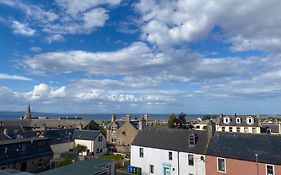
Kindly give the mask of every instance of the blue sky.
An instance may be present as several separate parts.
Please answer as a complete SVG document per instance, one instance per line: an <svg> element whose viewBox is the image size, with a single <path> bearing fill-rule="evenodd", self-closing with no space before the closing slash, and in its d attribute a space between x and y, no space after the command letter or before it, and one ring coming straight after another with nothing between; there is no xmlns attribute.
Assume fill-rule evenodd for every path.
<svg viewBox="0 0 281 175"><path fill-rule="evenodd" d="M29 101L34 111L47 112L82 113L197 113L280 114L281 94L281 34L280 1L250 0L246 2L241 0L234 1L198 0L175 1L171 0L140 0L136 1L126 0L44 0L40 1L22 0L0 0L0 111L15 111L24 110Z"/></svg>

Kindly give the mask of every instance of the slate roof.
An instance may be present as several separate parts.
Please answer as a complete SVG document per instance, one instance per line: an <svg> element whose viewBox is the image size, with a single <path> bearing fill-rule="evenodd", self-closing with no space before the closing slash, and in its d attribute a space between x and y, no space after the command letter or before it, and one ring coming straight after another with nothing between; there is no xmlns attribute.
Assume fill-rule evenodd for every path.
<svg viewBox="0 0 281 175"><path fill-rule="evenodd" d="M219 125L222 126L254 126L258 127L260 126L259 123L259 119L256 115L224 115L219 117ZM254 122L253 124L247 124L246 122L246 118L251 116L252 118L253 116ZM228 124L224 123L223 120L224 117L228 117L227 116L230 118L230 123ZM241 123L236 123L236 118L241 118Z"/></svg>
<svg viewBox="0 0 281 175"><path fill-rule="evenodd" d="M91 159L80 161L76 163L58 168L53 169L48 171L42 172L36 175L97 175L104 172L107 172L107 170L105 167L105 165L113 163L113 161L112 160L97 158L91 158Z"/></svg>
<svg viewBox="0 0 281 175"><path fill-rule="evenodd" d="M262 133L267 133L267 128L271 129L271 132L274 133L279 133L279 124L273 123L262 123L261 126L262 127L261 130Z"/></svg>
<svg viewBox="0 0 281 175"><path fill-rule="evenodd" d="M17 139L2 141L0 143L0 165L22 161L27 160L33 159L39 157L47 156L51 156L54 154L53 153L48 142L48 139L44 138L33 137L31 138Z"/></svg>
<svg viewBox="0 0 281 175"><path fill-rule="evenodd" d="M190 130L184 129L175 129L155 128L150 127L148 128L143 129L145 130L141 130L135 138L132 144L133 145L145 147L155 148L176 151L194 153L201 154L205 154L205 152L207 148L208 139L208 135L207 131ZM192 134L195 134L197 137L197 141L195 145L196 146L193 146L189 145L189 141L188 137Z"/></svg>
<svg viewBox="0 0 281 175"><path fill-rule="evenodd" d="M255 161L255 154L258 154L258 161L260 162L272 164L281 164L281 137L277 135L259 134L253 134L233 133L217 132L212 138L208 148L207 155L228 158L236 159L240 160Z"/></svg>
<svg viewBox="0 0 281 175"><path fill-rule="evenodd" d="M99 130L74 130L73 137L73 139L89 140L95 140L95 139L101 131Z"/></svg>
<svg viewBox="0 0 281 175"><path fill-rule="evenodd" d="M72 136L73 136L74 129L54 129L54 130L38 131L31 131L15 133L8 135L11 137L15 139L20 137L24 138L35 137L39 137L39 135L45 135L43 136L49 138L49 142L51 145L56 144L64 143L68 142L72 140Z"/></svg>

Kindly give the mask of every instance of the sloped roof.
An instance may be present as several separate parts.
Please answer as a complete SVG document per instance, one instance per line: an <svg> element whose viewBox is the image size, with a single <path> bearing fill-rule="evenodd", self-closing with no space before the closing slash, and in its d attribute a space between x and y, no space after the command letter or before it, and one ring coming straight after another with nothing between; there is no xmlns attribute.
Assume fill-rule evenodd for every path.
<svg viewBox="0 0 281 175"><path fill-rule="evenodd" d="M89 140L95 140L95 139L99 134L100 133L102 132L98 130L74 130L73 137L73 139Z"/></svg>
<svg viewBox="0 0 281 175"><path fill-rule="evenodd" d="M267 128L271 129L271 132L274 133L279 133L279 124L275 123L262 123L261 126L262 127L261 130L262 133L267 133Z"/></svg>
<svg viewBox="0 0 281 175"><path fill-rule="evenodd" d="M261 162L273 164L281 164L281 137L276 135L260 134L253 134L233 133L217 132L211 140L208 149L207 154L209 155L228 158L243 160L252 161L256 160L255 154L258 154L258 161Z"/></svg>
<svg viewBox="0 0 281 175"><path fill-rule="evenodd" d="M112 163L114 161L107 159L96 158L92 158L87 160L77 162L77 163L72 164L57 168L47 171L39 173L38 175L80 175L97 175L104 172L107 172L107 170L105 167L105 165Z"/></svg>
<svg viewBox="0 0 281 175"><path fill-rule="evenodd" d="M257 115L224 115L219 117L219 125L222 126L246 126L251 127L249 126L254 126L258 127L259 125L259 119ZM247 124L246 119L248 117L252 117L254 119L254 123L252 124ZM230 118L230 122L227 124L223 122L223 118L225 117L229 117ZM241 118L241 123L236 123L236 118Z"/></svg>
<svg viewBox="0 0 281 175"><path fill-rule="evenodd" d="M145 147L155 148L175 151L186 152L201 154L205 154L206 146L207 148L208 139L208 135L207 131L190 130L184 129L176 129L154 128L150 127L144 129L139 132L132 144L133 145ZM197 138L196 144L193 146L189 145L189 142L188 137L192 134L194 134Z"/></svg>

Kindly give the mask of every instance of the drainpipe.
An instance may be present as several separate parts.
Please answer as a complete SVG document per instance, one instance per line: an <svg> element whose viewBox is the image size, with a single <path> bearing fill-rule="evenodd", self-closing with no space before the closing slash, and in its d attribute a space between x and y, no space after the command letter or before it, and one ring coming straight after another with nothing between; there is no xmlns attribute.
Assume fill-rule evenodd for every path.
<svg viewBox="0 0 281 175"><path fill-rule="evenodd" d="M178 152L178 175L180 175L180 168L179 170L180 166L179 155L180 152Z"/></svg>
<svg viewBox="0 0 281 175"><path fill-rule="evenodd" d="M258 162L258 154L255 154L256 160L256 169L257 175L259 175L259 171Z"/></svg>

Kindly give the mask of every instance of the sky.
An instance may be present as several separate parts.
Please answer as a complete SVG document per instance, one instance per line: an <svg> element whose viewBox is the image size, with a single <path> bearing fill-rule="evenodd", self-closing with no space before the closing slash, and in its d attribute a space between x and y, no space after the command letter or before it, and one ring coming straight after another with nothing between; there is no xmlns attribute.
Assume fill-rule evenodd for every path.
<svg viewBox="0 0 281 175"><path fill-rule="evenodd" d="M24 111L30 102L33 111L63 113L178 113L182 112L196 114L208 113L213 114L223 113L252 114L281 114L281 1L275 0L126 0L0 0L0 111Z"/></svg>

